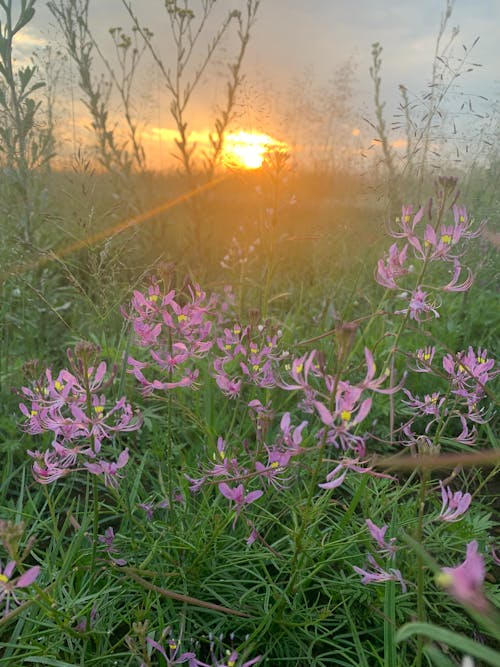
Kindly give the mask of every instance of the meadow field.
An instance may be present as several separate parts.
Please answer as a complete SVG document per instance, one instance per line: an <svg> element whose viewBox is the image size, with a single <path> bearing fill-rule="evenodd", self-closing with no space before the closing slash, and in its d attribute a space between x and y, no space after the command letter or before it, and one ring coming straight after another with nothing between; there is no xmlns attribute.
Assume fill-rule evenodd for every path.
<svg viewBox="0 0 500 667"><path fill-rule="evenodd" d="M223 30L236 23L239 46L228 70L227 94L204 149L189 138L184 93L198 82L187 77L186 48L177 49L177 63L166 69L129 1L122 0L134 32L113 31L117 62L106 61L89 29L89 0L57 0L49 3L67 59L74 67L91 140L70 153L58 134L56 82L44 77L41 62L15 63L15 38L36 20L37 0L0 0L0 204L1 256L0 351L0 666L200 667L424 667L500 666L498 366L499 317L500 171L498 107L493 104L483 124L467 106L476 143L463 155L445 141L452 111L443 112L460 65L437 49L426 113L402 102L407 149L396 150L380 91L383 63L381 46L373 44L373 144L367 152L333 143L320 160L302 159L292 140L249 139L230 155L227 140L238 124L235 102L242 87L245 50L259 11L259 1L245 0ZM177 162L169 169L149 169L133 102L134 69L147 57L159 66L172 102ZM190 45L199 22L216 2L168 2L164 6L177 45ZM342 100L330 111L339 128L349 116L349 67L343 66ZM452 3L445 2L436 45L448 34Z"/></svg>

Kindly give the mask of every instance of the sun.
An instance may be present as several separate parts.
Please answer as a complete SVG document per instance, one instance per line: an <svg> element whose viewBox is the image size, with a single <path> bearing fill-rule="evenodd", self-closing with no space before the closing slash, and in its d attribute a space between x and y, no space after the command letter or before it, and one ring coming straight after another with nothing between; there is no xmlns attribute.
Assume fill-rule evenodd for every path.
<svg viewBox="0 0 500 667"><path fill-rule="evenodd" d="M228 166L252 170L260 168L264 161L267 152L274 148L282 150L288 146L283 142L278 141L266 134L254 132L241 131L234 133L226 134L223 153L223 162Z"/></svg>

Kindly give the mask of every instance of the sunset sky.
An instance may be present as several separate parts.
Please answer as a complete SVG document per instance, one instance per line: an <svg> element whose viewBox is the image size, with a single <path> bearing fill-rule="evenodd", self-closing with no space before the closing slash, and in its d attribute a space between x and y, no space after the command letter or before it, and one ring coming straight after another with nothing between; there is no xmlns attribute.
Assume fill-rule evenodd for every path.
<svg viewBox="0 0 500 667"><path fill-rule="evenodd" d="M355 65L352 133L361 143L369 128L360 124L360 116L372 118L372 85L369 75L372 42L380 42L383 48L382 58L383 96L386 100L389 119L399 103L398 84L404 83L413 95L422 94L430 77L432 60L440 19L446 5L445 0L348 0L262 0L245 62L246 80L242 105L243 110L239 130L259 130L286 142L287 116L283 109L290 97L289 90L294 80L309 81L316 91L326 88L334 70L350 58ZM471 61L483 65L460 77L461 94L487 96L491 101L500 94L500 41L497 36L500 23L500 2L496 0L456 0L449 24L448 37L453 26L459 26L460 32L455 42L454 55L462 55L462 44L470 46L478 36L479 41L471 53ZM166 139L172 127L168 114L168 101L158 93L159 78L150 64L138 87L138 95L143 98L144 122L150 137ZM112 55L112 45L108 32L110 26L129 28L130 22L120 0L90 0L91 24L96 38L106 54ZM220 73L224 71L224 53L231 53L231 42L226 42L204 84L203 94L192 111L192 129L202 133L206 128L207 111L213 110L225 85ZM37 0L35 17L18 42L18 58L27 55L32 47L40 48L44 41L57 43L57 29L44 0ZM152 28L164 54L168 53L168 26L162 0L142 0L134 4L142 24ZM244 7L244 0L219 0L218 11L220 17L232 7ZM484 112L492 103L477 99L478 111ZM196 9L197 0L190 4ZM77 89L73 96L80 96Z"/></svg>

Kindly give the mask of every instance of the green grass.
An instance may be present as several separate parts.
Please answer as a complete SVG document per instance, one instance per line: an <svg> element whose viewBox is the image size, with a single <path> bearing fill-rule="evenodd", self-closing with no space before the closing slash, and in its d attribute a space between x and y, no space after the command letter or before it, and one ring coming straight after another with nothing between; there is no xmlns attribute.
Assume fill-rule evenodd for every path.
<svg viewBox="0 0 500 667"><path fill-rule="evenodd" d="M434 471L422 482L418 472L394 471L392 480L349 472L341 487L325 492L316 486L336 464L338 451L316 444L321 423L316 413L302 413L296 392L245 385L240 397L229 401L216 386L209 358L199 360L199 391L180 388L145 399L130 374L122 354L141 355L120 312L136 288L144 289L145 247L159 247L146 223L129 236L131 245L123 251L137 263L130 264L109 248L109 270L102 266L98 282L88 291L67 276L85 276L103 244L12 276L4 285L3 315L1 448L4 462L0 497L1 519L26 524L17 549L24 567L42 566L36 585L19 593L21 606L0 620L1 665L117 665L162 664L158 652L148 659L147 635L159 641L165 627L203 662L234 648L246 659L260 655L265 665L384 665L457 664L467 644L452 637L481 635L484 651L475 654L486 662L498 639L494 628L480 617L465 615L457 601L436 585L426 557L444 567L463 562L466 543L477 539L488 566L497 523L492 514L494 488L489 467L456 468L452 487L474 493L473 504L460 523L436 522L441 504L438 482L452 471ZM498 327L496 298L488 286L497 269L491 248L467 255L468 264L480 267L471 292L443 295L439 319L421 325L409 319L398 335L403 318L391 314L401 303L372 281L376 262L389 244L378 221L383 215L358 206L351 192L340 208L330 209L314 198L301 208L283 208L277 228L251 224L240 232L231 212L213 210L219 226L208 231L202 259L195 248L183 257L175 238L162 244L162 260L178 258L175 268L156 265L150 270L164 278L165 287L183 288L184 276L203 277L208 292L232 282L236 296L235 313L216 326L219 332L236 321L282 331L279 348L288 351L290 360L317 348L333 374L357 383L366 375L363 347L373 350L380 373L398 334L395 377L400 380L418 346L436 344L440 355L482 346L494 351ZM142 430L118 436L110 450L114 457L127 445L131 459L116 491L105 487L83 469L46 487L33 480L26 450L50 448L51 437L23 434L17 396L6 389L24 385L22 363L35 356L55 372L66 364L64 349L83 337L100 344L102 357L118 366L115 382L107 391L111 400L124 395L145 417ZM248 506L232 528L235 514L213 482L192 495L186 475L200 478L213 463L219 435L226 439L228 452L252 472L254 459L266 459L246 404L257 397L264 404L271 398L275 417L266 427L265 443L270 447L278 435L281 416L290 411L294 426L307 419L303 435L304 454L292 459L282 490L263 483L264 496ZM395 429L409 417L401 391L391 405L389 397L374 393L370 416L356 429L359 436L368 431L367 454L408 454L396 429L395 446L387 444L391 411L395 409ZM364 586L351 566L364 567L373 547L364 519L386 526L399 545L396 562L378 561L402 571L407 591L396 581ZM235 234L243 247L260 233L261 243L249 261L228 272L217 265ZM438 368L436 376L410 373L404 384L419 396L447 386ZM489 421L478 426L476 449L497 448L494 412ZM438 644L427 643L438 636L404 626L417 617L417 597L422 594L425 627L441 626ZM93 543L96 533L114 528L116 552L106 553L102 542ZM442 431L441 452L468 452L454 441L455 431ZM349 340L332 331L340 322L360 319ZM160 234L167 239L174 223L179 238L190 239L183 222L169 223L167 218ZM484 584L491 604L498 598L498 588L490 577ZM249 521L257 528L261 538L248 547ZM417 526L422 483L425 502L422 527ZM291 382L285 360L279 365L282 380ZM142 502L154 505L153 519L148 521ZM222 208L229 194L221 190L217 203ZM230 201L245 200L249 191L244 189ZM170 509L160 503L181 494ZM247 206L258 215L258 205L249 197ZM25 287L43 278L39 291ZM2 564L9 560L3 536ZM126 565L115 565L110 557L126 560ZM422 553L412 547L412 538L421 544ZM247 489L260 488L254 478ZM493 385L486 400L495 400ZM443 641L451 647L443 657Z"/></svg>

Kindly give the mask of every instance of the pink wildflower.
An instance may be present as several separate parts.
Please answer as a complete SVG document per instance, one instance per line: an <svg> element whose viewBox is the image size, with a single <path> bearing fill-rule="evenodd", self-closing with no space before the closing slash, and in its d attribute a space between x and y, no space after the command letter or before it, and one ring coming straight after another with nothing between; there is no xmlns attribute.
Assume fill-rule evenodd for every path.
<svg viewBox="0 0 500 667"><path fill-rule="evenodd" d="M396 314L409 314L410 318L418 322L426 321L429 317L429 313L435 316L434 317L439 318L439 314L437 311L434 303L428 302L427 298L428 293L424 291L420 285L412 293L410 297L409 306L407 309L396 311Z"/></svg>
<svg viewBox="0 0 500 667"><path fill-rule="evenodd" d="M230 378L226 375L222 373L217 373L215 376L216 383L221 390L223 394L232 399L236 398L240 395L241 391L242 383L241 379L236 378Z"/></svg>
<svg viewBox="0 0 500 667"><path fill-rule="evenodd" d="M399 570L392 568L385 570L380 566L372 555L368 555L368 561L373 570L369 571L353 565L353 570L362 576L361 582L364 584L375 583L380 583L388 581L398 581L401 585L403 592L406 592L406 585Z"/></svg>
<svg viewBox="0 0 500 667"><path fill-rule="evenodd" d="M374 524L370 519L366 519L366 523L370 533L371 537L376 541L378 548L379 553L384 554L384 553L393 555L396 552L397 548L394 544L396 538L392 538L388 541L384 538L387 531L388 526L386 525L379 527Z"/></svg>
<svg viewBox="0 0 500 667"><path fill-rule="evenodd" d="M469 507L472 499L471 494L458 491L454 493L452 491L449 487L444 487L443 483L440 481L442 504L441 510L438 518L443 521L454 522L460 520Z"/></svg>
<svg viewBox="0 0 500 667"><path fill-rule="evenodd" d="M357 458L356 459L344 457L340 461L336 468L327 475L325 483L318 484L319 487L325 489L332 489L341 485L345 478L348 470L363 474L368 474L371 476L389 479L395 479L395 478L387 474L375 472L372 467L365 467L364 462Z"/></svg>
<svg viewBox="0 0 500 667"><path fill-rule="evenodd" d="M412 370L419 372L432 372L432 364L435 354L435 346L425 346L427 347L417 350L415 355L416 365Z"/></svg>
<svg viewBox="0 0 500 667"><path fill-rule="evenodd" d="M213 667L249 667L257 663L261 658L261 656L254 658L244 662L237 665L237 661L239 657L239 655L236 651L232 651L227 660L227 662L219 663Z"/></svg>
<svg viewBox="0 0 500 667"><path fill-rule="evenodd" d="M16 561L10 561L2 572L0 563L0 601L5 599L5 607L4 614L8 614L10 605L11 598L16 604L20 604L16 594L16 590L28 587L36 580L40 572L40 566L35 566L29 569L19 577L12 579L12 575L16 566Z"/></svg>
<svg viewBox="0 0 500 667"><path fill-rule="evenodd" d="M67 475L72 471L68 459L60 458L55 451L48 450L43 453L37 450L35 451L28 450L28 453L34 460L32 471L34 479L39 483L44 484L49 484Z"/></svg>
<svg viewBox="0 0 500 667"><path fill-rule="evenodd" d="M462 604L482 613L487 613L490 607L489 603L484 594L482 587L485 576L484 558L478 553L478 545L476 541L471 541L467 546L465 561L461 565L454 567L444 567L441 572L437 577L437 581L453 596Z"/></svg>
<svg viewBox="0 0 500 667"><path fill-rule="evenodd" d="M110 525L105 531L104 535L99 535L98 538L99 542L103 544L106 551L111 560L117 565L122 566L127 564L127 560L119 558L115 558L113 554L117 553L118 549L114 546L115 534L113 529Z"/></svg>
<svg viewBox="0 0 500 667"><path fill-rule="evenodd" d="M323 403L315 400L314 404L321 420L328 428L327 442L345 450L351 448L357 450L364 445L360 436L353 435L350 431L365 419L371 409L372 399L367 398L360 402L362 391L360 387L353 386L347 382L339 381L337 389L335 412L331 412Z"/></svg>
<svg viewBox="0 0 500 667"><path fill-rule="evenodd" d="M132 314L124 316L132 321L138 344L147 349L151 360L146 362L130 357L129 362L132 368L128 372L132 373L142 385L143 394L148 395L158 390L163 391L179 387L193 387L200 372L193 367L193 362L206 356L214 344L209 338L212 326L209 316L215 302L213 298L207 299L205 292L196 284L187 288L188 295L184 294L182 299L187 296L187 303L181 306L174 289L162 296L158 282L154 278L148 290L148 295L135 291L131 302ZM148 379L150 368L162 371L165 377Z"/></svg>
<svg viewBox="0 0 500 667"><path fill-rule="evenodd" d="M115 487L118 485L118 481L122 476L118 474L118 470L124 467L127 463L129 458L128 449L124 449L120 454L116 462L109 462L102 460L95 463L85 463L84 465L90 473L103 476L105 485L111 487Z"/></svg>
<svg viewBox="0 0 500 667"><path fill-rule="evenodd" d="M423 217L424 213L424 209L422 206L415 214L412 221L413 209L412 205L402 206L402 214L399 221L398 219L400 231L391 231L391 236L398 238L402 238L407 239L409 243L413 246L418 253L422 254L422 249L421 244L415 232L416 227Z"/></svg>
<svg viewBox="0 0 500 667"><path fill-rule="evenodd" d="M310 353L302 356L293 360L290 374L295 383L289 384L282 382L278 385L285 390L303 390L310 389L309 380L309 374L315 375L319 375L318 369L315 365L315 358L318 351L314 350Z"/></svg>
<svg viewBox="0 0 500 667"><path fill-rule="evenodd" d="M233 524L233 528L235 525L238 517L245 505L251 504L263 495L263 491L259 490L253 491L246 494L243 484L240 484L236 487L232 488L228 484L221 482L218 486L220 493L228 499L233 501L236 506L236 515Z"/></svg>
<svg viewBox="0 0 500 667"><path fill-rule="evenodd" d="M280 429L282 433L281 438L285 446L290 450L293 455L298 454L302 451L301 446L303 438L302 433L304 429L308 424L307 420L302 421L298 426L294 427L291 424L291 417L289 412L283 414L280 424Z"/></svg>
<svg viewBox="0 0 500 667"><path fill-rule="evenodd" d="M485 224L485 221L481 222L478 228L474 231L470 231L473 220L469 218L465 206L456 204L453 205L454 227L454 242L457 242L461 238L469 239L476 238L480 235Z"/></svg>
<svg viewBox="0 0 500 667"><path fill-rule="evenodd" d="M449 283L441 288L444 292L460 292L469 290L473 283L473 278L472 271L468 268L466 269L468 274L466 279L462 283L458 284L458 281L463 268L460 264L457 259L454 259L454 269L452 278Z"/></svg>
<svg viewBox="0 0 500 667"><path fill-rule="evenodd" d="M437 418L440 416L441 408L445 401L445 397L438 392L435 392L430 395L425 395L423 400L413 396L408 390L404 389L404 392L410 400L402 401L415 410L415 412L420 415L431 415Z"/></svg>
<svg viewBox="0 0 500 667"><path fill-rule="evenodd" d="M286 470L293 453L292 451L284 451L274 445L272 448L265 446L268 456L267 466L259 461L255 462L255 467L260 476L266 479L271 484L277 488L282 488L288 479L280 477Z"/></svg>
<svg viewBox="0 0 500 667"><path fill-rule="evenodd" d="M147 643L160 653L164 658L169 667L176 665L187 663L188 667L211 667L208 665L198 660L194 652L186 652L179 655L180 644L172 638L167 641L168 651L160 644L149 637L146 638Z"/></svg>
<svg viewBox="0 0 500 667"><path fill-rule="evenodd" d="M378 261L377 270L375 277L376 281L383 286L392 289L397 289L398 286L394 279L408 274L409 270L403 266L406 260L408 246L406 244L400 252L398 249L397 244L392 244L389 250L387 261L381 259Z"/></svg>

